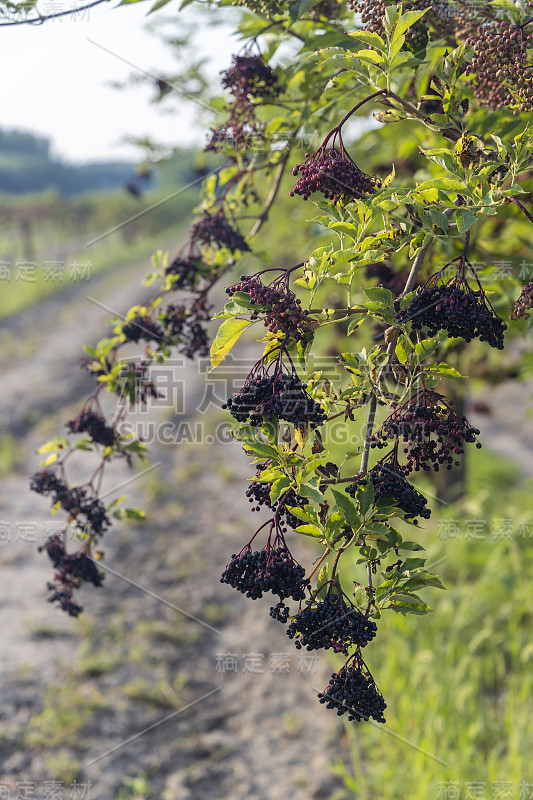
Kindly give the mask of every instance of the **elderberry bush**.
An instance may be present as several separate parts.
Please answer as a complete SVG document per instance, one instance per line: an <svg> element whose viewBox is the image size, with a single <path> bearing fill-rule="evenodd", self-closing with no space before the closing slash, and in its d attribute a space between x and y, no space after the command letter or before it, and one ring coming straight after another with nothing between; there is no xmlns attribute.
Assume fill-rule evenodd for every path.
<svg viewBox="0 0 533 800"><path fill-rule="evenodd" d="M315 192L321 192L325 198L337 203L363 198L373 194L378 186L376 179L362 172L344 150L341 152L334 148L327 150L320 148L317 152L311 155L307 153L305 162L294 167L292 173L295 176L301 175L288 195L292 196L299 195L306 201Z"/></svg>
<svg viewBox="0 0 533 800"><path fill-rule="evenodd" d="M301 308L301 302L291 290L284 284L284 276L268 285L263 284L258 276L241 276L240 282L226 289L226 293L231 297L237 292L243 292L249 294L251 304L261 307L252 313L251 319L258 319L260 313L264 313L264 324L270 331L283 333L293 338L297 341L306 341L312 328L308 318L308 311Z"/></svg>
<svg viewBox="0 0 533 800"><path fill-rule="evenodd" d="M507 326L489 305L483 290L473 291L465 281L460 282L453 279L451 283L422 289L406 307L397 312L396 317L398 324L404 324L410 321L414 330L426 329L431 337L441 330L446 330L449 336L463 338L467 343L476 337L500 351L504 346L504 332Z"/></svg>
<svg viewBox="0 0 533 800"><path fill-rule="evenodd" d="M409 520L417 524L417 517L429 518L431 514L430 509L426 508L427 499L410 484L401 472L399 466L393 462L389 465L379 461L367 474L348 486L345 491L354 498L358 487L367 485L368 479L373 485L376 500L387 498L396 503L406 514Z"/></svg>
<svg viewBox="0 0 533 800"><path fill-rule="evenodd" d="M371 718L378 722L385 723L383 714L386 704L371 675L359 667L351 664L342 666L338 673L332 673L329 683L325 690L318 694L319 701L329 709L336 709L338 716L348 713L348 721L367 721Z"/></svg>
<svg viewBox="0 0 533 800"><path fill-rule="evenodd" d="M475 443L478 448L482 446L475 437L480 433L479 429L472 427L464 415L458 415L445 402L442 395L424 388L412 399L395 409L371 439L370 447L381 449L387 446L390 440L401 441L404 445L403 451L407 459L406 464L402 466L402 472L408 476L413 470L438 471L444 464L448 470L460 465L457 456L464 454L464 443Z"/></svg>
<svg viewBox="0 0 533 800"><path fill-rule="evenodd" d="M271 547L267 545L261 550L252 552L249 546L239 554L233 554L230 561L220 579L222 583L226 583L252 599L261 598L265 592L271 592L281 599L291 598L296 601L304 599L306 589L309 585L309 580L305 578L305 568L296 562L285 545Z"/></svg>
<svg viewBox="0 0 533 800"><path fill-rule="evenodd" d="M363 647L375 637L377 628L375 622L369 620L349 602L345 602L345 595L340 591L335 593L330 587L324 599L305 606L300 612L293 616L286 632L290 639L294 639L296 648L300 649L304 646L308 651L320 649L330 649L348 655L348 648L355 645Z"/></svg>
<svg viewBox="0 0 533 800"><path fill-rule="evenodd" d="M326 415L321 406L314 401L307 393L303 383L295 373L289 374L278 372L271 376L255 377L248 378L241 390L231 397L227 401L222 407L227 408L235 419L240 422L248 421L251 426L260 426L264 420L271 420L275 418L291 423L296 426L309 424L312 429L325 422Z"/></svg>

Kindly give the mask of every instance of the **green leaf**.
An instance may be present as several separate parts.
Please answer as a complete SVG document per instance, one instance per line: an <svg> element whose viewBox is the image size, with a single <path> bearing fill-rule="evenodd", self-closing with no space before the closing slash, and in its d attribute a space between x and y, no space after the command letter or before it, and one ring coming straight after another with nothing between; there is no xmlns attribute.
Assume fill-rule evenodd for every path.
<svg viewBox="0 0 533 800"><path fill-rule="evenodd" d="M380 306L392 307L394 302L394 296L391 290L381 287L364 288L363 291L370 301L380 302Z"/></svg>
<svg viewBox="0 0 533 800"><path fill-rule="evenodd" d="M426 367L425 371L433 374L437 374L452 378L464 378L469 377L463 375L457 370L453 367L445 362L440 362L438 363L432 364Z"/></svg>
<svg viewBox="0 0 533 800"><path fill-rule="evenodd" d="M384 41L377 33L368 31L357 31L349 34L353 38L367 45L383 52L385 52L386 46Z"/></svg>
<svg viewBox="0 0 533 800"><path fill-rule="evenodd" d="M332 488L332 492L340 512L350 527L354 528L358 528L361 521L354 504L347 494L339 491Z"/></svg>
<svg viewBox="0 0 533 800"><path fill-rule="evenodd" d="M440 343L440 337L432 337L424 340L418 343L415 347L415 355L421 360L423 360L433 353L438 347Z"/></svg>
<svg viewBox="0 0 533 800"><path fill-rule="evenodd" d="M144 520L146 518L146 514L143 510L130 508L126 508L125 511L126 518L138 521Z"/></svg>
<svg viewBox="0 0 533 800"><path fill-rule="evenodd" d="M359 503L359 507L362 514L365 515L372 506L374 502L375 495L373 483L368 478L366 485L358 487L356 497L356 499Z"/></svg>
<svg viewBox="0 0 533 800"><path fill-rule="evenodd" d="M323 503L324 498L318 487L319 485L319 476L313 476L310 480L305 483L301 483L299 487L299 492L302 497L308 497L318 503Z"/></svg>
<svg viewBox="0 0 533 800"><path fill-rule="evenodd" d="M358 60L369 63L375 66L378 66L386 62L385 55L375 50L363 50L359 51L355 54L355 58Z"/></svg>
<svg viewBox="0 0 533 800"><path fill-rule="evenodd" d="M253 454L270 459L277 459L278 456L278 452L276 448L264 442L252 441L253 442L247 441L243 443L243 449L249 454Z"/></svg>
<svg viewBox="0 0 533 800"><path fill-rule="evenodd" d="M283 494L288 490L291 485L291 481L288 477L284 475L273 483L270 492L270 499L271 505L275 504L281 496Z"/></svg>
<svg viewBox="0 0 533 800"><path fill-rule="evenodd" d="M410 357L409 352L407 348L408 340L404 335L400 335L396 344L395 351L397 357L400 363L404 364L408 362Z"/></svg>
<svg viewBox="0 0 533 800"><path fill-rule="evenodd" d="M315 524L317 519L316 513L312 510L310 511L302 509L298 507L288 507L287 505L287 510L291 513L296 517L306 523Z"/></svg>
<svg viewBox="0 0 533 800"><path fill-rule="evenodd" d="M471 213L468 209L464 208L459 208L453 216L456 222L458 231L462 234L469 230L472 225L478 221L475 215Z"/></svg>
<svg viewBox="0 0 533 800"><path fill-rule="evenodd" d="M231 318L223 322L211 347L211 361L212 369L216 368L228 354L244 331L249 325L253 324L252 321L235 318Z"/></svg>
<svg viewBox="0 0 533 800"><path fill-rule="evenodd" d="M392 40L393 42L402 35L423 16L425 15L430 8L428 7L421 11L410 11L401 15L392 32Z"/></svg>
<svg viewBox="0 0 533 800"><path fill-rule="evenodd" d="M397 578L393 578L387 580L376 589L375 600L377 604L381 603L392 591L397 582Z"/></svg>
<svg viewBox="0 0 533 800"><path fill-rule="evenodd" d="M398 598L394 598L387 607L397 612L405 615L409 613L420 615L424 615L431 612L432 610L429 605L426 604L421 601L406 599L403 597Z"/></svg>
<svg viewBox="0 0 533 800"><path fill-rule="evenodd" d="M328 580L328 567L326 563L321 569L317 580L317 588L320 589Z"/></svg>
<svg viewBox="0 0 533 800"><path fill-rule="evenodd" d="M347 331L347 336L349 336L357 330L361 325L364 321L365 317L363 317L359 319L355 319L350 322Z"/></svg>
<svg viewBox="0 0 533 800"><path fill-rule="evenodd" d="M297 527L296 530L298 532L316 538L322 538L323 533L319 527L313 524L305 524Z"/></svg>

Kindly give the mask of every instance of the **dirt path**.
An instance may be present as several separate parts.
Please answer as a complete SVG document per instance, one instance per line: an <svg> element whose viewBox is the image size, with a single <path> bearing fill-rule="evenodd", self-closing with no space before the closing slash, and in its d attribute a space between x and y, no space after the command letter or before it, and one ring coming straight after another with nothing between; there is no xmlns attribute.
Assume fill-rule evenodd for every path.
<svg viewBox="0 0 533 800"><path fill-rule="evenodd" d="M85 592L82 601L87 609L77 622L46 604L46 583L52 576L47 558L35 551L54 523L45 500L28 491L28 476L38 466L33 450L48 436L57 435L74 411L66 406L83 397L91 385L76 365L82 345L102 335L109 312L86 300L81 290L67 298L51 298L12 321L19 351L31 351L23 363L4 357L0 410L1 426L17 435L23 457L17 471L2 481L0 497L0 544L2 620L0 776L15 796L25 780L33 785L35 797L46 800L46 781L59 781L67 798L74 780L91 785L90 800L139 797L263 800L325 798L339 785L328 769L343 731L336 717L320 707L315 695L327 682L331 668L326 657L301 659L280 625L268 616L269 599L253 602L219 582L220 574L232 553L240 549L253 532L243 486L250 469L236 444L171 446L156 442L152 448L159 469L129 486L133 505L151 508L149 525L116 526L105 536L105 588ZM120 276L91 285L91 295L116 314L143 297L130 273L124 290ZM185 363L179 379L187 390L188 408L193 412L203 394L203 378L195 365ZM123 464L116 464L108 477L108 490L132 477ZM305 546L295 546L295 555L308 565L315 555ZM206 436L212 421L207 414L202 420Z"/></svg>

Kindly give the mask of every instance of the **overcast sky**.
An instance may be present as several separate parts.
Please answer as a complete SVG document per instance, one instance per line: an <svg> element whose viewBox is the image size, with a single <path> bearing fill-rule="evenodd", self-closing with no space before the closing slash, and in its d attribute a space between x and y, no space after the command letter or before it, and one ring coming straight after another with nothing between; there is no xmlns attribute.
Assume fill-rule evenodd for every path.
<svg viewBox="0 0 533 800"><path fill-rule="evenodd" d="M161 45L159 38L146 30L147 23L159 16L177 16L178 1L174 0L164 9L146 18L152 1L117 7L115 2L95 7L78 18L51 20L40 26L0 27L0 62L3 76L0 91L1 112L0 125L4 128L21 128L52 137L55 154L71 162L80 163L92 160L136 160L141 155L139 149L119 143L122 136L148 136L163 143L199 145L206 138L205 129L194 128L194 115L189 103L179 103L179 113L168 115L150 101L155 94L153 86L136 86L120 91L106 86L107 82L124 80L137 69L163 76L176 69L176 62L169 49ZM240 44L230 37L230 28L212 30L199 23L199 48L211 61L210 73L216 78L217 72L229 65L231 53L239 50ZM40 5L43 14L70 7L70 0L48 0ZM132 67L119 59L131 62Z"/></svg>

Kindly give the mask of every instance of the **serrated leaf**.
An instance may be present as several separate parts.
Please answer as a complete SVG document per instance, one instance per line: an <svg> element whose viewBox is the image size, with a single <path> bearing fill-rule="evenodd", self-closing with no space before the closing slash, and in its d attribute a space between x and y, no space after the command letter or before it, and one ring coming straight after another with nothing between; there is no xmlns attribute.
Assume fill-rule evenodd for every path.
<svg viewBox="0 0 533 800"><path fill-rule="evenodd" d="M431 612L432 610L430 606L420 601L400 599L393 599L387 607L397 612L405 615L409 613L420 615L424 615Z"/></svg>
<svg viewBox="0 0 533 800"><path fill-rule="evenodd" d="M287 505L287 510L303 522L311 524L315 524L317 518L315 512L306 510L299 507L288 507Z"/></svg>
<svg viewBox="0 0 533 800"><path fill-rule="evenodd" d="M365 515L374 503L375 495L373 483L368 479L365 486L359 486L357 491L356 498L359 503L360 510L363 515Z"/></svg>
<svg viewBox="0 0 533 800"><path fill-rule="evenodd" d="M429 6L421 11L410 11L401 15L393 29L392 38L393 42L402 35L413 25L426 14L429 9Z"/></svg>
<svg viewBox="0 0 533 800"><path fill-rule="evenodd" d="M441 375L452 378L464 378L469 377L463 375L457 370L453 367L445 362L441 362L429 365L425 370L426 374L428 371L429 373Z"/></svg>
<svg viewBox="0 0 533 800"><path fill-rule="evenodd" d="M319 527L313 524L305 524L297 527L296 530L298 532L316 538L322 538L323 533Z"/></svg>
<svg viewBox="0 0 533 800"><path fill-rule="evenodd" d="M291 481L288 477L284 475L273 483L270 492L270 499L271 505L274 505L285 492L289 489L291 485Z"/></svg>
<svg viewBox="0 0 533 800"><path fill-rule="evenodd" d="M415 347L415 355L421 360L423 360L433 353L438 347L440 343L439 337L433 337L424 340L418 343Z"/></svg>
<svg viewBox="0 0 533 800"><path fill-rule="evenodd" d="M211 369L214 369L224 360L246 328L253 323L253 321L235 318L231 318L224 321L219 329L216 337L211 347Z"/></svg>
<svg viewBox="0 0 533 800"><path fill-rule="evenodd" d="M395 348L395 352L398 359L400 363L404 364L408 362L410 357L409 352L407 348L407 344L408 340L404 335L400 335Z"/></svg>
<svg viewBox="0 0 533 800"><path fill-rule="evenodd" d="M454 215L454 219L456 222L458 231L462 234L469 230L471 226L477 222L477 217L466 208L459 208Z"/></svg>
<svg viewBox="0 0 533 800"><path fill-rule="evenodd" d="M332 488L332 492L334 496L339 510L349 526L353 528L358 528L361 522L359 515L353 503L347 494L339 491Z"/></svg>
<svg viewBox="0 0 533 800"><path fill-rule="evenodd" d="M364 293L370 301L378 302L381 306L392 307L394 302L394 296L391 290L381 287L363 288Z"/></svg>
<svg viewBox="0 0 533 800"><path fill-rule="evenodd" d="M349 336L357 330L361 325L366 317L367 316L364 316L360 319L355 319L350 322L347 331L347 336Z"/></svg>

